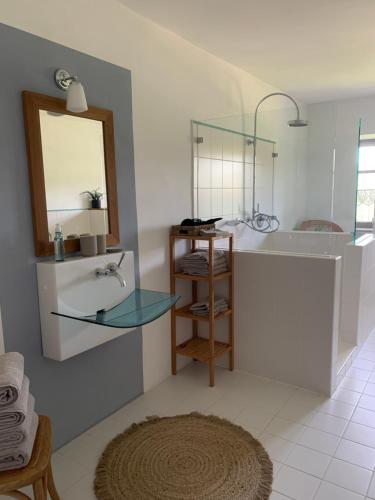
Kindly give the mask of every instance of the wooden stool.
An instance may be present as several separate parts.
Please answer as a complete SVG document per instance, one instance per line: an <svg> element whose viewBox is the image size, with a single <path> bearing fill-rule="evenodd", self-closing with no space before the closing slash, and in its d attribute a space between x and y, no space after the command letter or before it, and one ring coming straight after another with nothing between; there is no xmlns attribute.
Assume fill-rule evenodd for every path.
<svg viewBox="0 0 375 500"><path fill-rule="evenodd" d="M52 431L50 419L46 416L39 416L39 423L33 450L31 458L28 465L22 469L0 472L0 496L4 494L19 500L32 500L29 496L17 490L18 489L32 484L35 500L47 500L47 490L52 500L59 500L59 496L56 489L53 478L51 464L52 442Z"/></svg>

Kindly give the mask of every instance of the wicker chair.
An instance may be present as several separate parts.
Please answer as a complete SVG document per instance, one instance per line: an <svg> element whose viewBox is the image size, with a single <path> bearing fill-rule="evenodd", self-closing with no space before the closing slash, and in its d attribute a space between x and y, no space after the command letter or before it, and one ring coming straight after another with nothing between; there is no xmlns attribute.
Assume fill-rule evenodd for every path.
<svg viewBox="0 0 375 500"><path fill-rule="evenodd" d="M28 485L32 485L35 500L47 500L48 492L52 500L59 500L59 496L56 489L53 478L51 465L52 443L52 432L50 420L47 416L39 416L39 423L32 455L29 463L25 468L8 471L0 472L0 496L6 495L19 500L32 500L30 497L18 490Z"/></svg>
<svg viewBox="0 0 375 500"><path fill-rule="evenodd" d="M306 220L300 224L298 230L305 231L314 231L335 232L343 232L343 229L337 224L333 222L325 220Z"/></svg>

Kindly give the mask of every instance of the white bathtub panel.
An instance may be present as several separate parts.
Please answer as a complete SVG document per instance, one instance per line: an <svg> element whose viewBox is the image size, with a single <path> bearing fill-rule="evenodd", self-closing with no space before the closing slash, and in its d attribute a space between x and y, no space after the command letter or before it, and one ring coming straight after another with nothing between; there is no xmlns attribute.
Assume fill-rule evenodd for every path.
<svg viewBox="0 0 375 500"><path fill-rule="evenodd" d="M235 257L236 270L237 344L239 369L329 394L334 384L333 365L338 334L337 315L339 287L340 259L250 252L236 252Z"/></svg>
<svg viewBox="0 0 375 500"><path fill-rule="evenodd" d="M351 233L331 233L311 231L279 231L269 235L264 243L264 247L268 250L291 252L308 254L331 255L343 255L346 246L352 239Z"/></svg>
<svg viewBox="0 0 375 500"><path fill-rule="evenodd" d="M343 255L346 245L352 241L352 237L351 233L328 233L312 231L279 231L269 234L258 233L253 231L243 224L235 226L223 226L224 229L233 232L235 237L234 243L237 250L258 250L275 251L314 255Z"/></svg>

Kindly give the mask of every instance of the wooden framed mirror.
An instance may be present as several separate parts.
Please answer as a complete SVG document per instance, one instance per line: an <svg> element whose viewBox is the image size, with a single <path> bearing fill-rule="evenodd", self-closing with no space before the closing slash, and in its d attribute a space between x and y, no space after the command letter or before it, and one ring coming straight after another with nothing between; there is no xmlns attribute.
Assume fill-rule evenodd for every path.
<svg viewBox="0 0 375 500"><path fill-rule="evenodd" d="M82 113L72 113L66 110L66 101L45 95L24 91L23 96L25 128L27 146L36 256L54 255L53 237L56 224L60 224L63 229L65 249L66 253L79 251L80 246L78 236L85 233L100 234L107 234L107 245L119 244L119 229L114 138L113 113L109 110L92 107ZM88 193L97 190L101 195L100 202L91 202Z"/></svg>

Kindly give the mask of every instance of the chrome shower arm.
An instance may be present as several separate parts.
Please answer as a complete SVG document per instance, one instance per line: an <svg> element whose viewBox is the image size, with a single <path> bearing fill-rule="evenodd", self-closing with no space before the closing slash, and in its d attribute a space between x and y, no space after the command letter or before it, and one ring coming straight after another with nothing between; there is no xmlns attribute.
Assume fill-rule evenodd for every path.
<svg viewBox="0 0 375 500"><path fill-rule="evenodd" d="M285 93L281 92L275 92L267 95L261 99L258 103L256 107L254 119L255 119L259 108L262 103L269 98L273 96L283 96L287 98L292 101L296 109L297 113L297 119L300 119L300 112L299 107L295 99L289 95Z"/></svg>
<svg viewBox="0 0 375 500"><path fill-rule="evenodd" d="M256 172L255 174L256 168L256 158L257 136L257 117L259 108L264 101L271 97L276 96L283 96L289 99L294 105L296 109L297 113L297 121L301 120L300 119L300 112L299 107L295 99L289 95L285 93L281 92L275 92L267 95L260 100L257 105L255 110L254 119L254 124L253 133L254 137L253 142L253 182L252 205L252 218L254 219L256 214L255 203L255 194Z"/></svg>

